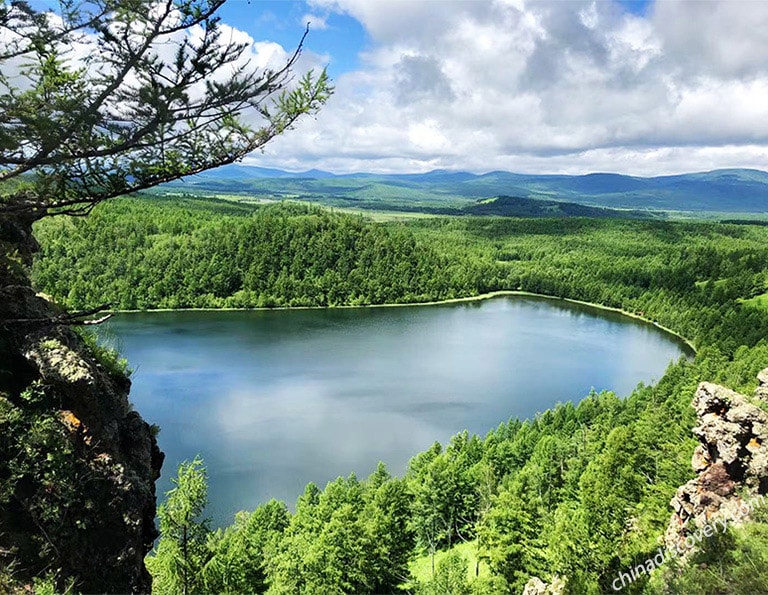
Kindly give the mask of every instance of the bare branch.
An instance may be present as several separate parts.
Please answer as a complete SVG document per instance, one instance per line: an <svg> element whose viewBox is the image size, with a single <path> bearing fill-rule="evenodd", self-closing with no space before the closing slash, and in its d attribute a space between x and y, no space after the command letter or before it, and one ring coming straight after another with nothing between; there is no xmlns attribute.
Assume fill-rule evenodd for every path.
<svg viewBox="0 0 768 595"><path fill-rule="evenodd" d="M39 327L66 326L72 326L93 325L100 324L113 316L112 312L97 319L84 320L87 318L111 308L111 304L105 304L95 308L69 313L63 313L57 316L51 317L21 318L0 320L3 325L8 324L21 325Z"/></svg>

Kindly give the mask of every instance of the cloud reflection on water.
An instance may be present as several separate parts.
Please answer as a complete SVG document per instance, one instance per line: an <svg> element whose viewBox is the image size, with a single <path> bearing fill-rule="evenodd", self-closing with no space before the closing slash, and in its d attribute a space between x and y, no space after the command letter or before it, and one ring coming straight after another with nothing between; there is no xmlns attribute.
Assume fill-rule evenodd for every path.
<svg viewBox="0 0 768 595"><path fill-rule="evenodd" d="M411 455L466 428L481 435L511 417L530 417L560 401L581 399L592 387L612 389L625 396L637 383L661 376L669 361L682 355L680 345L650 326L558 302L527 299L494 299L477 304L431 307L259 312L198 312L138 314L118 317L111 329L122 341L124 355L140 369L133 380L132 401L147 420L162 427L158 442L167 455L158 493L170 488L169 479L179 461L202 454L209 468L211 513L216 523L227 523L238 509L250 509L274 496L292 505L309 480L321 485L341 475L368 476L382 459L394 474L402 474Z"/></svg>

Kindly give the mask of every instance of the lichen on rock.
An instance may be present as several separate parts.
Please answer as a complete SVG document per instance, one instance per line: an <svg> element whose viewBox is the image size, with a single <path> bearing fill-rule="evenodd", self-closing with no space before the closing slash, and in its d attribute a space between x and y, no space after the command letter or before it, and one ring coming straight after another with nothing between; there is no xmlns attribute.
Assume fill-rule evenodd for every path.
<svg viewBox="0 0 768 595"><path fill-rule="evenodd" d="M55 339L48 339L40 342L25 354L26 358L32 360L38 368L43 378L48 381L68 383L93 382L93 374L83 358L67 346Z"/></svg>
<svg viewBox="0 0 768 595"><path fill-rule="evenodd" d="M97 356L69 326L55 323L61 309L35 293L18 262L27 267L36 244L27 223L6 218L0 222L0 580L11 576L23 586L39 576L53 576L60 588L73 583L77 592L149 593L152 580L143 562L157 535L154 521L156 509L155 486L163 460L151 427L129 406L130 379L100 362Z"/></svg>
<svg viewBox="0 0 768 595"><path fill-rule="evenodd" d="M700 441L693 454L692 466L698 475L679 488L671 502L673 513L665 535L665 543L668 548L686 551L686 538L694 529L718 522L739 525L750 519L751 500L759 498L768 492L768 414L747 397L719 385L704 382L699 385L693 402L698 422L693 431ZM759 386L755 392L756 400L764 399L768 392L768 368L758 374Z"/></svg>

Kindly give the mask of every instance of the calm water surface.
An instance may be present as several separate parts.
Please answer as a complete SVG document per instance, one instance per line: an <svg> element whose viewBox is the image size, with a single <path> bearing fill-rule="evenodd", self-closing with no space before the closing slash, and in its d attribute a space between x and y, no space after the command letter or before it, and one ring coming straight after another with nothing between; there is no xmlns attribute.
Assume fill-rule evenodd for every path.
<svg viewBox="0 0 768 595"><path fill-rule="evenodd" d="M564 400L578 401L593 388L627 395L640 381L650 383L662 375L669 362L688 352L684 344L653 327L616 314L554 300L514 296L471 303L419 307L235 312L174 312L118 315L103 332L122 352L135 370L131 399L147 421L162 427L158 442L167 455L158 493L165 492L179 462L201 453L208 466L211 504L208 511L216 524L227 524L237 510L254 508L274 496L292 505L309 480L320 485L353 471L360 477L368 476L382 459L394 474L403 474L410 456L464 429L483 435L509 417L527 418Z"/></svg>

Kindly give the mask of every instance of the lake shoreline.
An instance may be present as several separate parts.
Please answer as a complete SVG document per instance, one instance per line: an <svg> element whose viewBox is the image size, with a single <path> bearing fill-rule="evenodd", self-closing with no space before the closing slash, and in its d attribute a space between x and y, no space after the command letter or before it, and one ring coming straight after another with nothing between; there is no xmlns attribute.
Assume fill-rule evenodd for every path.
<svg viewBox="0 0 768 595"><path fill-rule="evenodd" d="M226 311L235 312L244 311L311 310L377 308L432 306L480 301L505 296L517 296L541 298L549 300L571 303L620 314L646 323L659 329L683 342L695 355L697 351L695 346L688 338L677 332L654 321L637 314L622 309L591 302L551 295L518 290L499 290L478 295L423 302L393 303L357 305L323 306L289 306L242 308L161 308L141 310L134 309L124 310L109 310L111 314L126 313L181 312L209 312Z"/></svg>

